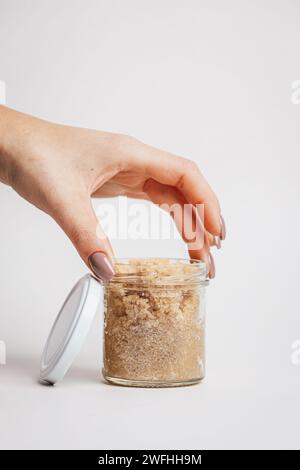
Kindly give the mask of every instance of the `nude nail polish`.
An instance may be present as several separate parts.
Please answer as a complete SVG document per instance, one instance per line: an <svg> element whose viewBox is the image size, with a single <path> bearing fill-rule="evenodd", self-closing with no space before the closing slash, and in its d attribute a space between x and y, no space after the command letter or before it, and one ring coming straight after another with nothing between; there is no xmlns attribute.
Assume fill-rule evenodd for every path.
<svg viewBox="0 0 300 470"><path fill-rule="evenodd" d="M225 240L226 236L226 226L225 221L222 215L220 215L221 230L220 237L221 240Z"/></svg>
<svg viewBox="0 0 300 470"><path fill-rule="evenodd" d="M108 282L114 276L115 272L112 265L109 260L105 253L101 252L95 252L90 255L88 259L89 264L92 271L98 278L105 282Z"/></svg>
<svg viewBox="0 0 300 470"><path fill-rule="evenodd" d="M214 247L215 245L217 249L220 249L221 247L221 241L220 237L216 236L214 238Z"/></svg>
<svg viewBox="0 0 300 470"><path fill-rule="evenodd" d="M211 253L209 253L209 275L210 279L213 279L215 276L216 271L215 268L215 264L214 259Z"/></svg>

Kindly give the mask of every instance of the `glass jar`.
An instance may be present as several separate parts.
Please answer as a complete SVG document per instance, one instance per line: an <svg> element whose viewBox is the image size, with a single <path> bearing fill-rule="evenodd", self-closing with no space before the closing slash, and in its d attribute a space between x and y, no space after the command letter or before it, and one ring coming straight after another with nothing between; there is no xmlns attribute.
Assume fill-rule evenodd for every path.
<svg viewBox="0 0 300 470"><path fill-rule="evenodd" d="M188 385L198 383L205 375L205 287L208 283L205 264L197 260L161 259L127 259L118 261L115 266L116 274L112 280L104 286L104 355L103 376L109 383L121 385L144 387L163 387Z"/></svg>

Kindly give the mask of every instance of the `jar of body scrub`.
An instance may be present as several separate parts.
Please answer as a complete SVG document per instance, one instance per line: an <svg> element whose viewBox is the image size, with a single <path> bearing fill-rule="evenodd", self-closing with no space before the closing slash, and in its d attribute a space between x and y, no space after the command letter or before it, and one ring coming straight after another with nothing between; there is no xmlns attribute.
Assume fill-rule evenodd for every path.
<svg viewBox="0 0 300 470"><path fill-rule="evenodd" d="M103 376L107 382L113 384L140 387L164 387L188 385L198 383L205 375L205 288L208 282L205 265L202 261L158 258L160 259L134 259L118 260L115 265L116 274L109 283L102 284L91 275L87 275L78 282L67 298L52 328L43 353L40 378L42 382L54 384L63 377L81 348L96 311L102 310L104 315L103 342Z"/></svg>
<svg viewBox="0 0 300 470"><path fill-rule="evenodd" d="M205 264L198 262L162 259L148 260L125 260L116 264L116 274L110 283L105 286L104 303L104 361L103 374L106 380L115 384L133 386L160 387L185 385L199 382L204 376L205 355L204 348L204 312L204 290L207 283Z"/></svg>

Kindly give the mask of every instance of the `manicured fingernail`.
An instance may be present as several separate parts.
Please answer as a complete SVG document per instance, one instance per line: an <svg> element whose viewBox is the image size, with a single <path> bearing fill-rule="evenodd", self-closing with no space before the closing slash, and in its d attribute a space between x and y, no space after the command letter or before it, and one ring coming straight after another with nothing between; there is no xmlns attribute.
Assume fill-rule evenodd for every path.
<svg viewBox="0 0 300 470"><path fill-rule="evenodd" d="M104 253L100 252L95 252L89 256L88 261L91 269L94 274L103 281L106 282L110 280L114 275L115 273L113 267L110 262L108 258Z"/></svg>
<svg viewBox="0 0 300 470"><path fill-rule="evenodd" d="M209 271L209 275L210 279L213 279L215 276L215 272L216 272L215 268L215 264L214 259L211 253L209 253L209 264L210 262Z"/></svg>
<svg viewBox="0 0 300 470"><path fill-rule="evenodd" d="M219 249L221 248L221 241L220 237L216 236L214 236L214 246L216 246L218 250Z"/></svg>
<svg viewBox="0 0 300 470"><path fill-rule="evenodd" d="M224 219L222 215L220 215L221 230L220 237L221 240L225 240L226 236L226 225Z"/></svg>

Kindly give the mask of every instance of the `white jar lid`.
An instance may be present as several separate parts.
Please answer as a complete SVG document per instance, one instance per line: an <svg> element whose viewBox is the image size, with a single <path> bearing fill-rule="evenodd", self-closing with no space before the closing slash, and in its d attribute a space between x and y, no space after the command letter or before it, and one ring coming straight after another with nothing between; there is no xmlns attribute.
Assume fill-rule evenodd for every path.
<svg viewBox="0 0 300 470"><path fill-rule="evenodd" d="M92 275L87 274L77 282L66 299L53 325L43 351L41 363L40 378L41 382L50 384L54 384L63 378L79 352L84 342L98 308L102 294L102 285Z"/></svg>

